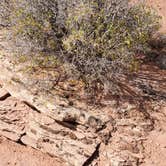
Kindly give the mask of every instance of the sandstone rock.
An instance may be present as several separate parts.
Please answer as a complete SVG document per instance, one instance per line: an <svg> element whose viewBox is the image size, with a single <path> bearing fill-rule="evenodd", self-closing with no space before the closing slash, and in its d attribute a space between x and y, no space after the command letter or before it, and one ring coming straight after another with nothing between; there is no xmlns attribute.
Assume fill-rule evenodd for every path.
<svg viewBox="0 0 166 166"><path fill-rule="evenodd" d="M35 139L28 137L30 136L25 135L21 137L22 144L23 143L26 145L30 146L34 148L37 148L37 141Z"/></svg>
<svg viewBox="0 0 166 166"><path fill-rule="evenodd" d="M16 142L20 140L26 145L28 145L32 147L40 150L53 156L57 156L64 159L69 165L79 166L84 164L92 155L96 150L96 148L99 144L101 140L97 139L98 135L94 133L86 130L86 128L73 125L68 122L64 122L58 121L42 113L36 111L27 106L23 103L19 101L12 97L10 97L5 100L0 102L0 134Z"/></svg>
<svg viewBox="0 0 166 166"><path fill-rule="evenodd" d="M14 140L12 141L17 141L20 139L21 135L25 133L25 128L28 112L30 109L28 111L28 108L24 107L24 109L21 109L23 103L22 103L18 101L14 98L13 97L9 97L4 101L0 101L0 133L4 136L8 138Z"/></svg>
<svg viewBox="0 0 166 166"><path fill-rule="evenodd" d="M27 114L26 110L24 113L18 108L19 103L10 103L7 105L5 105L6 111L1 111L2 118L0 118L1 126L0 130L5 128L8 131L13 132L18 134L18 138L26 145L28 145L40 150L53 156L57 156L64 159L69 165L80 166L84 164L94 153L99 144L103 141L97 131L101 130L106 127L109 121L110 121L110 117L103 113L99 110L86 110L81 108L77 108L73 105L70 105L68 100L63 98L55 93L57 89L49 90L48 84L46 89L46 83L43 87L38 84L39 80L35 81L36 78L33 78L25 73L22 72L22 66L17 68L8 58L10 58L7 56L0 59L0 80L3 84L4 88L8 90L12 96L16 97L16 98L26 102L29 106L28 117L24 115ZM106 140L110 139L110 131L104 130L103 132L99 132L104 135L108 135L108 138ZM13 107L18 107L13 110L10 106ZM20 115L21 114L27 118L24 118ZM8 120L4 121L7 116ZM12 123L9 126L8 123ZM17 122L16 124L12 122ZM21 126L23 128L18 128ZM20 114L18 112L20 110Z"/></svg>
<svg viewBox="0 0 166 166"><path fill-rule="evenodd" d="M51 154L49 155L57 156L64 159L69 163L72 165L77 166L83 165L88 159L96 150L96 148L100 142L97 142L97 140L93 139L95 136L92 137L92 132L89 136L88 132L75 129L71 130L70 128L65 127L48 117L45 117L46 115L35 112L31 112L29 116L29 123L27 127L26 128L26 134L27 135L22 138L21 139L24 144L28 145L41 150L44 152Z"/></svg>
<svg viewBox="0 0 166 166"><path fill-rule="evenodd" d="M70 102L66 100L58 95L56 95L56 89L47 90L42 87L46 86L49 81L45 82L41 80L35 80L38 78L31 78L31 76L23 72L23 69L24 65L20 66L16 66L8 56L0 58L0 79L4 86L11 94L11 95L32 105L36 108L41 112L47 115L55 120L61 121L65 121L75 123L77 123L84 126L92 128L95 130L97 130L103 127L106 123L105 119L109 119L106 114L101 116L101 111L97 114L93 112L89 112L89 110L84 110L80 108L79 109L69 105L63 104L62 106L62 102L64 103L68 103ZM42 86L36 83L41 81L42 85ZM54 90L55 94L52 94Z"/></svg>
<svg viewBox="0 0 166 166"><path fill-rule="evenodd" d="M4 131L0 129L0 135L5 137L16 142L20 139L21 136L18 134L11 131L5 131L4 129ZM0 125L1 125L1 124L0 123Z"/></svg>

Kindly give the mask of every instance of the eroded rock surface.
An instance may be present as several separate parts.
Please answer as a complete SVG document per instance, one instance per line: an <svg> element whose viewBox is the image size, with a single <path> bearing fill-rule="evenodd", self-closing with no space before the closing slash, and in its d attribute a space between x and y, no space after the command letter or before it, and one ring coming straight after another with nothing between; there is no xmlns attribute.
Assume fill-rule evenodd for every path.
<svg viewBox="0 0 166 166"><path fill-rule="evenodd" d="M28 112L22 108L21 112L20 109L15 110L13 107L8 109L5 113L1 111L2 117L0 121L2 127L3 135L16 141L21 141L25 144L33 147L54 156L57 156L64 159L70 165L78 166L82 165L96 152L97 148L101 143L109 140L111 135L108 131L104 130L108 125L112 123L110 117L106 114L99 110L93 110L89 108L78 107L74 102L72 105L68 98L64 97L62 93L70 91L73 92L77 91L76 87L67 83L60 86L58 85L54 85L50 75L52 76L57 73L53 70L47 72L43 70L35 72L35 74L24 72L28 62L24 64L17 64L14 58L7 52L1 52L0 63L0 82L2 83L3 89L7 89L8 92L1 89L3 97L9 92L11 96L15 97L21 101L25 102L28 107ZM24 122L24 124L21 129L16 127ZM11 136L7 135L6 132L14 134ZM9 122L5 122L5 118L9 118ZM14 119L7 117L14 115ZM18 119L18 123L15 125L16 119ZM4 105L2 110L7 109ZM8 98L3 102L6 104ZM101 137L105 134L105 138ZM19 125L19 120L21 121ZM3 125L4 122L5 128Z"/></svg>
<svg viewBox="0 0 166 166"><path fill-rule="evenodd" d="M10 97L5 100L1 101L0 102L0 134L7 137L11 139L11 140L18 141L20 138L25 132L25 127L27 122L28 114L31 109L28 107L23 103L19 101L13 97ZM3 91L1 90L0 90L1 92Z"/></svg>
<svg viewBox="0 0 166 166"><path fill-rule="evenodd" d="M97 142L97 134L86 131L86 128L78 127L78 130L74 125L65 123L59 122L51 118L32 109L22 102L13 97L8 97L8 98L0 102L0 134L14 141L21 141L25 144L41 150L48 153L53 156L62 157L72 165L83 165L86 160L95 152L96 148L100 142L99 139Z"/></svg>
<svg viewBox="0 0 166 166"><path fill-rule="evenodd" d="M101 142L97 134L89 130L85 126L81 126L60 121L58 121L29 107L25 103L20 101L13 97L9 97L4 100L0 101L0 134L16 142L20 141L25 144L40 150L53 156L57 156L64 159L70 165L79 166L84 164L92 155L95 151L100 142Z"/></svg>
<svg viewBox="0 0 166 166"><path fill-rule="evenodd" d="M30 112L29 123L27 127L26 134L22 139L22 142L29 145L48 153L54 156L58 156L63 158L67 161L72 165L83 165L87 159L91 157L91 156L96 150L97 145L101 142L99 140L97 143L97 135L94 134L90 132L86 132L86 129L82 130L78 128L74 128L74 126L69 126L69 128L64 125L60 121L59 123L52 119L46 116L36 112L32 112L31 114Z"/></svg>
<svg viewBox="0 0 166 166"><path fill-rule="evenodd" d="M153 146L150 149L150 139L154 142L157 150L164 154L165 150L165 144L163 141L165 137L165 124L164 119L165 111L165 107L161 109L158 103L154 107L153 105L154 110L144 110L148 112L140 112L135 105L127 103L122 104L122 106L117 108L113 106L100 110L109 116L109 120L104 128L98 132L79 124L72 124L67 122L59 121L31 108L24 103L13 97L7 97L6 99L0 102L0 134L12 140L17 142L18 140L27 145L54 156L66 161L68 161L62 165L72 165L76 166L79 165L101 166L105 165L112 166L136 166L145 165L151 163L163 163L158 160L154 160L159 154L157 151L155 154ZM152 118L156 119L156 121L147 117L147 113L152 113ZM160 116L162 116L162 120L160 125L157 118L161 119ZM153 131L155 126L159 130ZM86 162L92 157L91 162ZM149 152L154 155L150 157ZM156 131L160 135L156 136ZM151 157L153 161L150 161ZM152 137L155 135L156 138Z"/></svg>

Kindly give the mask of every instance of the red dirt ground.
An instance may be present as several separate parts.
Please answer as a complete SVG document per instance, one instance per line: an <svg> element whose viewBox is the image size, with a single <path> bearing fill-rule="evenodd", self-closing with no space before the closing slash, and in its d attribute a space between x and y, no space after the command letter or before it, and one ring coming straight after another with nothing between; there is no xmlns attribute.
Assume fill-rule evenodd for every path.
<svg viewBox="0 0 166 166"><path fill-rule="evenodd" d="M149 5L155 8L156 10L157 8L157 10L162 17L162 22L161 20L162 26L160 30L162 33L166 33L166 0L147 0L148 5Z"/></svg>
<svg viewBox="0 0 166 166"><path fill-rule="evenodd" d="M56 158L52 158L52 157L39 151L32 149L32 148L21 145L18 144L10 141L2 137L0 137L0 166L62 166L62 162Z"/></svg>

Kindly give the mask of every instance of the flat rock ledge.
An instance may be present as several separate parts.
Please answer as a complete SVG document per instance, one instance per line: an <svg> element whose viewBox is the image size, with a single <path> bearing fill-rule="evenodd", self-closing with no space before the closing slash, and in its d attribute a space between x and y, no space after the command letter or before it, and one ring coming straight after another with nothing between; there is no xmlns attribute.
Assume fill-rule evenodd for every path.
<svg viewBox="0 0 166 166"><path fill-rule="evenodd" d="M35 110L27 105L23 102L19 100L12 96L10 96L4 100L0 100L0 134L16 142L21 142L24 144L32 147L54 156L61 158L63 160L65 160L67 165L81 166L95 153L97 146L101 143L101 139L99 138L98 134L93 131L89 129L85 126L81 125L76 126L75 124L70 124L70 123L57 120L45 114Z"/></svg>
<svg viewBox="0 0 166 166"><path fill-rule="evenodd" d="M103 129L97 131L91 128L87 128L86 126L78 124L77 125L67 122L57 120L31 107L24 102L12 96L10 96L0 101L0 135L4 136L11 140L34 148L55 157L57 157L62 161L63 165L76 166L101 166L105 165L118 166L140 166L144 161L145 157L143 143L149 131L153 130L153 122L145 116L143 112L137 111L134 105L124 104L119 111L107 107L106 110L101 110L101 112L105 112L106 115L111 115L110 120Z"/></svg>
<svg viewBox="0 0 166 166"><path fill-rule="evenodd" d="M51 90L47 92L36 85L35 81L31 80L31 77L23 72L17 65L13 64L12 60L9 60L9 56L0 56L0 84L2 85L0 91L0 134L14 141L19 142L21 141L24 144L40 150L53 156L58 157L66 161L67 165L80 166L86 164L91 157L95 154L100 144L106 140L101 137L101 132L104 132L110 122L110 117L99 111L92 111L72 106L70 106L69 102L65 100L57 95L52 94ZM107 139L110 139L110 132L105 133ZM31 81L31 85L27 84Z"/></svg>

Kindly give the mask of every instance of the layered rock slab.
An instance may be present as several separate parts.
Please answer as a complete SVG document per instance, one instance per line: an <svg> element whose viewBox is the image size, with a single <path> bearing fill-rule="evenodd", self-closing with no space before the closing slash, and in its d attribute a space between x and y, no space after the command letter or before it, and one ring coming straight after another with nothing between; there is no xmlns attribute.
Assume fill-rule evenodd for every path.
<svg viewBox="0 0 166 166"><path fill-rule="evenodd" d="M3 84L5 89L7 89L11 94L13 96L23 101L25 101L37 109L41 112L54 119L60 121L65 121L77 123L81 125L93 128L94 130L98 130L102 128L109 120L109 117L99 112L91 112L88 110L83 109L74 107L75 106L70 106L69 101L58 95L56 93L56 89L45 90L43 86L49 86L48 84L49 80L46 82L43 80L32 77L28 74L24 73L22 67L14 65L11 60L6 57L1 57L0 62L0 80ZM39 82L43 82L42 88L37 85ZM53 92L55 92L55 93L54 95Z"/></svg>
<svg viewBox="0 0 166 166"><path fill-rule="evenodd" d="M89 132L83 131L76 129L71 129L63 126L52 119L41 114L36 112L31 112L29 118L29 123L26 129L26 135L21 139L23 143L34 147L48 153L53 156L59 156L63 158L67 161L68 161L69 165L83 165L87 159L91 157L91 156L96 150L96 148L99 143L96 138L97 137L96 135Z"/></svg>
<svg viewBox="0 0 166 166"><path fill-rule="evenodd" d="M83 126L77 126L77 128L74 124L70 124L63 122L57 121L41 113L34 110L28 106L23 102L20 101L13 97L9 97L4 100L0 102L0 134L16 142L20 141L26 145L28 145L32 147L40 150L53 156L57 156L64 159L67 163L69 165L79 166L84 164L92 155L96 150L96 147L99 145L100 141L97 137L97 134L93 133L90 131L86 131L86 128Z"/></svg>
<svg viewBox="0 0 166 166"><path fill-rule="evenodd" d="M0 102L0 134L14 141L18 141L20 138L25 132L25 128L27 121L28 116L30 108L26 107L27 106L23 103L19 101L13 97L10 97L5 100L1 101Z"/></svg>
<svg viewBox="0 0 166 166"><path fill-rule="evenodd" d="M74 105L75 104L71 105L69 100L65 98L58 94L59 88L58 86L52 87L52 80L46 80L47 76L51 73L46 73L45 77L39 78L37 74L33 73L32 75L23 71L28 62L25 62L25 64L15 64L11 55L6 52L1 52L2 50L0 52L0 81L5 89L10 92L10 94L20 100L25 102L31 109L28 113L28 117L24 119L26 119L26 123L23 130L20 134L16 135L15 141L21 140L24 144L29 145L44 152L48 153L53 156L56 156L63 159L70 165L79 166L84 164L95 152L99 144L103 141L100 135L103 128L107 127L107 123L110 121L110 117L100 111L96 111L90 110L83 108L79 108ZM111 137L109 132L105 135L108 135L108 139ZM12 134L12 128L8 129ZM6 114L10 113L9 109ZM9 134L5 136L9 138Z"/></svg>

